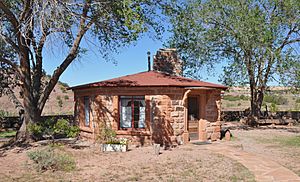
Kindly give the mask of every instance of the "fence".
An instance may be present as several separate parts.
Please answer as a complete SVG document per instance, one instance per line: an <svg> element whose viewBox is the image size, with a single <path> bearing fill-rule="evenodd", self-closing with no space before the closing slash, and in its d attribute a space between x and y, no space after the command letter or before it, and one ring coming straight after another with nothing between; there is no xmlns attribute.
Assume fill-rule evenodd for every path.
<svg viewBox="0 0 300 182"><path fill-rule="evenodd" d="M262 111L262 116L266 119L292 119L298 121L300 120L300 111L281 111L273 113L267 112L269 113L263 112ZM222 121L238 121L242 118L248 115L249 111L224 111L221 113L221 117Z"/></svg>

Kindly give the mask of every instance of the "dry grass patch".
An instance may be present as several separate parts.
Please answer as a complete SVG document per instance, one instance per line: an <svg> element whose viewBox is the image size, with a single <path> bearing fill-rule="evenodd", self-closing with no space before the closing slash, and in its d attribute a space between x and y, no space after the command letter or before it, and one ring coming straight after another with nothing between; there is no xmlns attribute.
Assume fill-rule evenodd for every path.
<svg viewBox="0 0 300 182"><path fill-rule="evenodd" d="M261 130L255 129L257 130L251 130L247 131L243 130L239 130L233 131L235 136L236 136L241 140L232 142L236 145L243 145L243 149L246 151L263 155L291 170L300 176L300 163L297 161L300 161L300 137L298 133L288 132L290 131L279 129L269 129Z"/></svg>
<svg viewBox="0 0 300 182"><path fill-rule="evenodd" d="M0 175L7 181L97 181L185 181L254 181L254 176L246 168L237 162L231 159L204 149L204 145L193 145L191 144L178 147L171 150L162 150L159 156L155 155L153 147L131 148L130 152L120 153L106 153L100 152L99 146L81 149L74 149L64 146L59 146L57 150L65 152L72 156L76 162L76 170L67 172L61 171L53 171L37 172L34 167L34 164L27 156L28 151L18 152L8 151L7 155L0 158ZM28 150L33 151L44 149L40 147ZM4 165L8 163L11 165Z"/></svg>

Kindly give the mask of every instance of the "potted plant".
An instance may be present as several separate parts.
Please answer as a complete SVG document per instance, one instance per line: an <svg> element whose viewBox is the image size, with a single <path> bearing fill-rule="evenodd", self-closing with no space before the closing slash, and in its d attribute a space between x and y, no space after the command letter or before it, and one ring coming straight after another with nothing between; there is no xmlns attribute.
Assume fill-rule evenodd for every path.
<svg viewBox="0 0 300 182"><path fill-rule="evenodd" d="M106 142L101 144L101 149L104 153L105 151L109 152L113 151L114 152L126 152L128 149L128 139L124 138L114 138L113 140L109 141Z"/></svg>
<svg viewBox="0 0 300 182"><path fill-rule="evenodd" d="M99 139L101 143L100 145L101 151L105 152L106 151L122 152L126 152L128 149L128 139L124 138L117 138L116 136L116 132L109 127L105 125L103 127L103 124L101 128L100 126L100 130L98 138Z"/></svg>

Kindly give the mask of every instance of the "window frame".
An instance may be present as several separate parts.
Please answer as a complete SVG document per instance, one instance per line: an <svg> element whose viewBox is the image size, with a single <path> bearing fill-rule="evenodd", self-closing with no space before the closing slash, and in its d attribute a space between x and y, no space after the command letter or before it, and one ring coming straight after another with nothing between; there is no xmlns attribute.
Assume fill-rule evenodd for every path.
<svg viewBox="0 0 300 182"><path fill-rule="evenodd" d="M90 105L90 97L88 96L83 96L83 105L84 109L83 107L84 113L84 126L86 127L90 127L91 123L90 114L91 110ZM88 117L87 116L86 107L88 110ZM86 106L87 103L87 108ZM87 119L88 118L88 122Z"/></svg>
<svg viewBox="0 0 300 182"><path fill-rule="evenodd" d="M119 130L142 130L142 131L146 130L146 102L145 95L119 95L118 97L119 103L118 114L119 118L118 127ZM144 126L145 127L140 127L135 128L134 125L134 99L143 100L145 104L144 108L145 106ZM121 127L121 113L122 115L121 106L122 99L127 99L122 97L130 97L131 101L131 127L125 128L127 127ZM141 97L139 98L133 98L135 97ZM140 118L140 114L139 112L139 116ZM128 99L130 98L126 98ZM139 126L139 122L138 125Z"/></svg>

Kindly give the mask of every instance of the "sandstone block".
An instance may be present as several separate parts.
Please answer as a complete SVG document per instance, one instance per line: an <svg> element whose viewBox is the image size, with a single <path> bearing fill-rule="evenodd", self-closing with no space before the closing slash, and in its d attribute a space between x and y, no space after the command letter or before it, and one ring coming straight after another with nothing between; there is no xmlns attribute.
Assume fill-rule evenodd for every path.
<svg viewBox="0 0 300 182"><path fill-rule="evenodd" d="M219 134L220 133L212 133L211 138L212 141L216 141L216 140L220 139Z"/></svg>
<svg viewBox="0 0 300 182"><path fill-rule="evenodd" d="M184 129L184 123L179 123L178 125L179 129Z"/></svg>
<svg viewBox="0 0 300 182"><path fill-rule="evenodd" d="M201 131L205 131L207 126L207 124L205 120L200 120L199 123L199 130Z"/></svg>
<svg viewBox="0 0 300 182"><path fill-rule="evenodd" d="M171 113L171 117L178 117L179 116L179 112L178 111L174 111L172 112Z"/></svg>
<svg viewBox="0 0 300 182"><path fill-rule="evenodd" d="M199 140L202 141L207 141L207 133L205 132L200 132L199 135Z"/></svg>
<svg viewBox="0 0 300 182"><path fill-rule="evenodd" d="M174 110L179 111L184 111L184 107L182 106L176 106L176 109Z"/></svg>
<svg viewBox="0 0 300 182"><path fill-rule="evenodd" d="M221 127L220 126L216 126L216 128L215 126L213 132L216 133L221 131Z"/></svg>
<svg viewBox="0 0 300 182"><path fill-rule="evenodd" d="M172 100L171 103L173 105L179 105L179 103L180 105L179 100Z"/></svg>

